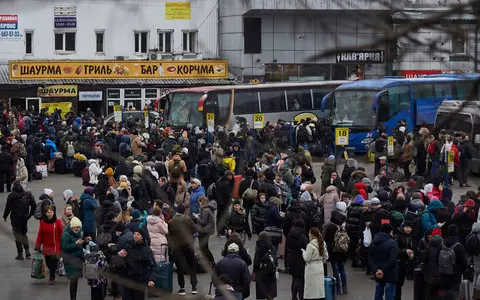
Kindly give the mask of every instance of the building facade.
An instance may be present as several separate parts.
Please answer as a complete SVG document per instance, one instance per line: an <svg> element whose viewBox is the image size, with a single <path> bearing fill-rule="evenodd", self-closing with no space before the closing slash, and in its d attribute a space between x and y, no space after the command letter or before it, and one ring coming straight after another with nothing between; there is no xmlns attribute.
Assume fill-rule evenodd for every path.
<svg viewBox="0 0 480 300"><path fill-rule="evenodd" d="M111 113L113 104L119 99L122 105L131 104L139 110L172 88L200 85L229 84L227 62L218 62L223 68L222 72L208 74L200 70L201 66L216 66L219 58L217 4L216 0L169 1L163 0L130 0L126 1L106 0L89 1L25 0L6 0L0 2L0 86L0 99L8 99L16 105L26 106L30 98L37 98L42 102L69 102L80 111L90 107L101 113ZM12 66L22 68L23 64L7 63L11 61L32 61L35 68L51 67L54 62L62 66L61 74L54 75L34 76L20 71L12 70ZM70 93L68 97L51 96L39 93L38 87L47 88L52 85L77 85L78 94L74 95ZM139 66L143 61L156 66L156 76L145 75ZM83 74L77 74L85 65L92 66L93 76L86 76L86 66ZM176 71L194 66L188 76ZM102 73L101 66L110 68L110 73ZM71 61L71 67L64 64Z"/></svg>

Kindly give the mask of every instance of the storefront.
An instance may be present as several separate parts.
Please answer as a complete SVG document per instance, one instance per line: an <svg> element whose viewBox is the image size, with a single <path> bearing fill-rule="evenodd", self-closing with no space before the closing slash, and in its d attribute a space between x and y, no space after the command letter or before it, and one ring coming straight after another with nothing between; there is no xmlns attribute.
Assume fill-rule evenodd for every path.
<svg viewBox="0 0 480 300"><path fill-rule="evenodd" d="M7 103L20 109L37 110L48 106L51 112L55 108L61 108L64 113L72 107L76 113L84 112L89 108L96 114L108 114L113 112L113 105L119 104L126 108L134 108L141 111L145 106L153 104L161 95L173 89L207 85L226 85L239 83L234 80L229 80L228 65L227 61L221 60L201 61L12 61L8 65L0 65L0 99Z"/></svg>

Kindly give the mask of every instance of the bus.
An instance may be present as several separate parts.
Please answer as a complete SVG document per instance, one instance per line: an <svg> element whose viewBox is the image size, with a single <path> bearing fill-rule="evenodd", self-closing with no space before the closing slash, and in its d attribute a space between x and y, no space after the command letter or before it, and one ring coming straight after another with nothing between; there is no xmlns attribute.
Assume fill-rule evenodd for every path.
<svg viewBox="0 0 480 300"><path fill-rule="evenodd" d="M214 113L215 124L230 129L243 118L243 122L252 124L253 114L260 113L264 115L264 122L276 122L280 119L288 122L325 117L326 112L321 112L320 107L324 96L348 81L320 81L318 82L292 83L280 83L249 85L216 86L194 87L170 91L166 97L161 100L157 107L164 109L165 122L174 127L186 127L189 123L193 126L206 127L206 113Z"/></svg>
<svg viewBox="0 0 480 300"><path fill-rule="evenodd" d="M333 102L332 117L334 127L349 127L349 144L345 149L357 152L367 152L369 145L376 137L379 125L383 125L390 136L396 127L399 120L404 119L408 125L409 133L414 128L422 124L429 126L434 124L436 112L443 100L462 99L471 99L474 86L480 78L480 75L471 74L466 76L447 74L435 76L409 79L401 78L386 78L374 80L365 80L346 83L336 88L334 92L327 94L322 100L321 108L327 108ZM478 91L473 97L479 99Z"/></svg>

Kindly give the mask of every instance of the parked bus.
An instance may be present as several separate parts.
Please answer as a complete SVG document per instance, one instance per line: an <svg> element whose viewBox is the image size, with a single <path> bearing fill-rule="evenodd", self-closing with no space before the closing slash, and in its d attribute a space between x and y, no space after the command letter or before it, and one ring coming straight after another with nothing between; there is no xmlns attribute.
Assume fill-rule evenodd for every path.
<svg viewBox="0 0 480 300"><path fill-rule="evenodd" d="M187 88L172 91L164 98L159 100L165 103L157 103L156 106L164 110L167 123L175 127L184 127L189 124L202 127L206 127L206 113L211 112L215 114L215 124L231 129L243 117L246 122L252 124L253 114L260 113L264 114L265 121L276 122L280 119L290 121L311 118L323 118L327 112L321 112L320 107L324 96L348 81L321 81L319 82L297 83L282 83L251 85L219 86L211 86ZM328 104L325 109L329 109Z"/></svg>
<svg viewBox="0 0 480 300"><path fill-rule="evenodd" d="M331 111L335 127L345 127L350 129L348 150L352 150L356 152L368 152L368 146L376 136L379 125L383 125L387 130L387 134L392 134L399 120L404 119L408 125L409 133L415 127L422 124L429 126L434 125L436 111L444 99L470 99L474 85L480 77L480 75L474 75L464 76L444 76L440 75L436 76L410 79L400 78L387 78L375 80L365 80L346 83L340 86L332 93L326 95L322 101L322 108L327 107L329 103L334 103L334 107ZM478 92L474 97L478 98Z"/></svg>

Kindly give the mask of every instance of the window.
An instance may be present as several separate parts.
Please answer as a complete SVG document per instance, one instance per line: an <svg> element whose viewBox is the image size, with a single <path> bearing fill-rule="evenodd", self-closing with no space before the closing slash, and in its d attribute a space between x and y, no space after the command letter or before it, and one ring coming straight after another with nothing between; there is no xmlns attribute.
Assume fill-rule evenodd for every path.
<svg viewBox="0 0 480 300"><path fill-rule="evenodd" d="M466 82L458 82L455 84L456 90L456 97L454 97L454 99L463 100L468 100L473 99L472 96L475 97L475 95L469 95L473 92L473 88L474 86L472 82L468 82L464 81Z"/></svg>
<svg viewBox="0 0 480 300"><path fill-rule="evenodd" d="M265 113L286 111L286 109L285 92L282 90L272 90L268 91L261 91L260 93L261 107L261 112Z"/></svg>
<svg viewBox="0 0 480 300"><path fill-rule="evenodd" d="M168 31L163 30L159 30L158 33L158 50L161 52L166 53L170 53L172 52L173 30L166 30Z"/></svg>
<svg viewBox="0 0 480 300"><path fill-rule="evenodd" d="M244 18L244 53L248 54L261 53L261 46L262 48L261 39L261 18Z"/></svg>
<svg viewBox="0 0 480 300"><path fill-rule="evenodd" d="M33 31L25 31L25 52L26 54L33 55Z"/></svg>
<svg viewBox="0 0 480 300"><path fill-rule="evenodd" d="M293 90L287 90L288 108L289 111L308 110L306 109L311 110L312 109L312 105L311 90L309 89L297 89ZM262 107L263 109L263 104Z"/></svg>
<svg viewBox="0 0 480 300"><path fill-rule="evenodd" d="M146 32L136 32L134 33L135 45L135 53L140 54L144 54L148 52L148 31L144 31Z"/></svg>
<svg viewBox="0 0 480 300"><path fill-rule="evenodd" d="M471 135L473 125L471 116L467 114L463 114L459 113L454 116L450 113L451 114L447 114L442 112L437 114L436 124L443 124L443 129L444 127L448 134L462 133L467 135Z"/></svg>
<svg viewBox="0 0 480 300"><path fill-rule="evenodd" d="M331 86L330 87L326 87L317 89L313 89L314 109L320 109L322 101L325 95L327 95L327 94L335 89L335 87ZM333 101L327 101L325 109L331 109L333 105ZM333 97L329 98L333 100Z"/></svg>
<svg viewBox="0 0 480 300"><path fill-rule="evenodd" d="M410 111L410 91L408 86L397 86L388 89L389 112L389 117L392 117L401 111L408 112Z"/></svg>
<svg viewBox="0 0 480 300"><path fill-rule="evenodd" d="M454 54L466 54L466 49L467 31L465 30L457 30L457 31L451 33L451 53Z"/></svg>
<svg viewBox="0 0 480 300"><path fill-rule="evenodd" d="M258 96L258 92L254 90L252 91L247 91L235 90L234 99L234 107L233 111L235 115L248 114L253 114L259 112Z"/></svg>
<svg viewBox="0 0 480 300"><path fill-rule="evenodd" d="M96 38L96 53L104 53L104 32L103 30L101 31L97 31L95 32Z"/></svg>
<svg viewBox="0 0 480 300"><path fill-rule="evenodd" d="M218 110L218 123L221 124L226 124L226 123L229 118L230 112L230 108L231 92L229 91L227 92L217 93L216 96L217 96Z"/></svg>
<svg viewBox="0 0 480 300"><path fill-rule="evenodd" d="M436 84L434 85L435 97L438 98L446 98L453 99L452 86L452 84L450 83L445 83L441 84Z"/></svg>
<svg viewBox="0 0 480 300"><path fill-rule="evenodd" d="M275 82L282 81L282 65L274 64L265 64L265 81L270 82Z"/></svg>
<svg viewBox="0 0 480 300"><path fill-rule="evenodd" d="M433 84L414 84L416 85L412 85L412 90L413 98L416 99L421 99L434 98L434 95Z"/></svg>
<svg viewBox="0 0 480 300"><path fill-rule="evenodd" d="M195 29L194 31L188 30L184 30L183 33L183 44L182 42L184 52L195 53L197 50L197 32Z"/></svg>
<svg viewBox="0 0 480 300"><path fill-rule="evenodd" d="M58 51L66 51L73 52L75 51L76 43L76 33L74 32L63 32L59 33L55 33L55 50Z"/></svg>

